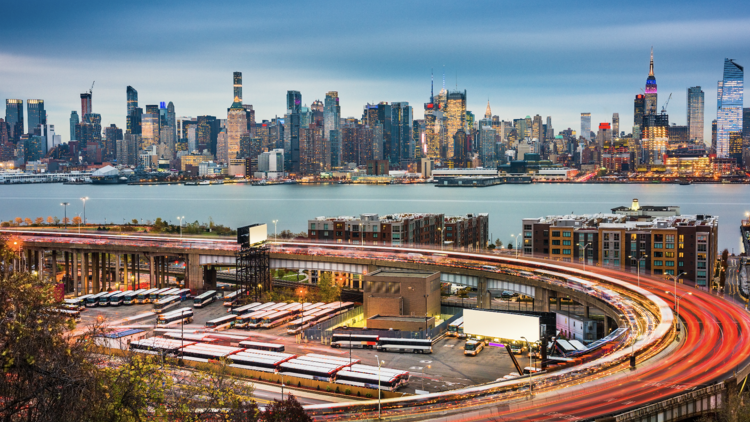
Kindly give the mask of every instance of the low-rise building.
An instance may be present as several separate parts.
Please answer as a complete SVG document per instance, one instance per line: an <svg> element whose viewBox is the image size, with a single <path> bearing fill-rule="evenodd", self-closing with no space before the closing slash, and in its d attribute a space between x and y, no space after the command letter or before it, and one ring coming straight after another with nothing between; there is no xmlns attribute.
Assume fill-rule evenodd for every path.
<svg viewBox="0 0 750 422"><path fill-rule="evenodd" d="M376 315L387 316L406 316L429 317L439 316L441 308L440 284L440 272L386 270L379 270L364 276L364 318L369 318Z"/></svg>
<svg viewBox="0 0 750 422"><path fill-rule="evenodd" d="M308 221L308 238L318 240L342 243L403 246L410 245L443 245L450 248L480 249L486 247L488 239L488 213L468 214L464 216L446 216L441 214L400 213L382 216L375 214L363 214L359 216L319 217Z"/></svg>
<svg viewBox="0 0 750 422"><path fill-rule="evenodd" d="M681 215L677 206L640 206L635 199L631 208L618 207L605 214L552 216L522 219L523 239L522 253L529 255L537 255L569 262L584 262L590 265L600 265L633 272L639 271L645 274L673 276L685 273L683 278L694 281L700 286L708 286L713 277L715 261L718 255L718 218L710 215Z"/></svg>

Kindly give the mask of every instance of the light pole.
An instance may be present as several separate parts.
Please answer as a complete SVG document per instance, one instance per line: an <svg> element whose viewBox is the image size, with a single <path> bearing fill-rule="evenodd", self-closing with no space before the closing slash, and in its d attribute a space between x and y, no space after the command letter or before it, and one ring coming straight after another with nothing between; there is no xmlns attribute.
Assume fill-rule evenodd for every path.
<svg viewBox="0 0 750 422"><path fill-rule="evenodd" d="M528 339L522 336L520 338L524 339L527 343L529 354L530 361L529 376L529 390L530 396L533 396L532 387L532 371L533 367L531 351L530 343Z"/></svg>
<svg viewBox="0 0 750 422"><path fill-rule="evenodd" d="M443 229L441 228L437 228L437 229L440 233L440 241L441 251L443 248L444 243L443 234Z"/></svg>
<svg viewBox="0 0 750 422"><path fill-rule="evenodd" d="M378 365L378 419L381 419L381 383L380 376L381 364L385 362L383 361L381 362L378 356L379 355L375 355Z"/></svg>
<svg viewBox="0 0 750 422"><path fill-rule="evenodd" d="M182 239L182 224L184 220L185 217L183 216L178 216L177 218L180 222L180 236Z"/></svg>
<svg viewBox="0 0 750 422"><path fill-rule="evenodd" d="M637 275L638 287L640 287L640 274L639 276L640 270L640 262L649 256L647 255L642 255L637 261ZM628 257L631 259L635 259L635 257L631 256Z"/></svg>
<svg viewBox="0 0 750 422"><path fill-rule="evenodd" d="M272 220L272 221L274 225L274 241L277 241L277 231L276 229L278 220Z"/></svg>
<svg viewBox="0 0 750 422"><path fill-rule="evenodd" d="M519 253L518 248L518 242L521 236L521 232L517 235L511 234L511 238L515 238L516 258L518 258Z"/></svg>
<svg viewBox="0 0 750 422"><path fill-rule="evenodd" d="M676 285L677 287L677 281L681 276L686 274L686 272L683 272L675 276L674 277L674 291L673 295L677 298Z"/></svg>
<svg viewBox="0 0 750 422"><path fill-rule="evenodd" d="M86 225L86 214L85 209L86 201L90 198L86 197L81 197L83 198L79 198L83 201L83 225ZM80 226L79 227L80 229Z"/></svg>
<svg viewBox="0 0 750 422"><path fill-rule="evenodd" d="M583 257L583 269L585 272L586 258L586 250L590 245L591 247L591 243L589 243L582 247Z"/></svg>
<svg viewBox="0 0 750 422"><path fill-rule="evenodd" d="M64 225L67 229L67 206L70 205L69 202L64 202L59 205L64 206L64 220L63 218Z"/></svg>
<svg viewBox="0 0 750 422"><path fill-rule="evenodd" d="M423 295L423 296L425 300L425 339L427 338L427 334L428 326L427 327L428 319L428 314L427 310L428 306L427 303L428 299L428 295Z"/></svg>
<svg viewBox="0 0 750 422"><path fill-rule="evenodd" d="M284 387L284 383L283 374L281 373L279 373L281 377L281 399L283 402L284 398L284 393L283 391Z"/></svg>
<svg viewBox="0 0 750 422"><path fill-rule="evenodd" d="M676 304L675 302L676 307L677 321L676 320L677 331L680 331L679 305L680 301L684 296L688 295L692 295L692 292L688 292L678 297L676 296L675 295L676 300ZM673 294L672 292L666 291L664 291L668 294Z"/></svg>

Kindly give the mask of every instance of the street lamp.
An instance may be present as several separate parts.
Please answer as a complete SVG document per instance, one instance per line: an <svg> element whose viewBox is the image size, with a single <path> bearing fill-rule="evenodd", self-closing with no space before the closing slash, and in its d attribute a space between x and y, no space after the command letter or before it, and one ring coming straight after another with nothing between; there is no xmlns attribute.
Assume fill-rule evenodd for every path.
<svg viewBox="0 0 750 422"><path fill-rule="evenodd" d="M679 303L682 298L687 295L692 295L692 292L688 292L678 297L676 296L676 306L677 322L676 320L677 331L680 331L680 326L679 307ZM668 294L672 294L672 292L666 291L664 291Z"/></svg>
<svg viewBox="0 0 750 422"><path fill-rule="evenodd" d="M440 232L440 241L441 251L443 248L444 242L443 233L443 229L439 227L439 228L436 229Z"/></svg>
<svg viewBox="0 0 750 422"><path fill-rule="evenodd" d="M530 396L533 396L532 387L532 371L533 367L531 351L530 343L528 339L522 336L520 338L524 339L527 343L529 354L530 361L529 376L529 390Z"/></svg>
<svg viewBox="0 0 750 422"><path fill-rule="evenodd" d="M380 376L381 364L385 363L379 359L378 355L375 355L378 365L378 419L381 419L381 381Z"/></svg>
<svg viewBox="0 0 750 422"><path fill-rule="evenodd" d="M69 202L64 202L59 205L64 206L64 218L63 223L64 221L64 225L67 229L67 206L70 205Z"/></svg>
<svg viewBox="0 0 750 422"><path fill-rule="evenodd" d="M284 398L284 390L283 392L284 387L284 383L283 374L281 373L279 373L281 377L281 399L283 402Z"/></svg>
<svg viewBox="0 0 750 422"><path fill-rule="evenodd" d="M681 273L675 276L674 277L674 292L673 294L676 298L677 296L676 288L677 284L677 280L683 275L688 274L685 272L681 272Z"/></svg>
<svg viewBox="0 0 750 422"><path fill-rule="evenodd" d="M515 239L516 257L517 259L519 254L518 249L518 242L521 236L521 232L517 235L511 234L511 237Z"/></svg>
<svg viewBox="0 0 750 422"><path fill-rule="evenodd" d="M640 262L649 256L647 255L642 255L637 261L637 273L638 287L640 287L640 275L639 277L640 269ZM635 257L633 256L629 256L630 259L635 259Z"/></svg>
<svg viewBox="0 0 750 422"><path fill-rule="evenodd" d="M178 216L177 218L180 222L180 236L182 239L182 224L184 220L185 217L183 216Z"/></svg>
<svg viewBox="0 0 750 422"><path fill-rule="evenodd" d="M90 198L86 197L81 197L83 198L79 198L83 201L83 225L86 225L86 216L85 209L86 201Z"/></svg>
<svg viewBox="0 0 750 422"><path fill-rule="evenodd" d="M586 250L590 245L591 247L591 243L589 243L582 247L583 259L583 269L585 272L586 258ZM581 247L580 244L579 247Z"/></svg>

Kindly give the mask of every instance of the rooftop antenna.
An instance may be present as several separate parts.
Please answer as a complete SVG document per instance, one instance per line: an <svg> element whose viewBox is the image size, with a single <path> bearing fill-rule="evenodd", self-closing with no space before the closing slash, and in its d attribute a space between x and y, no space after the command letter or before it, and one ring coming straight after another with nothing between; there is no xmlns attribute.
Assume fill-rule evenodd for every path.
<svg viewBox="0 0 750 422"><path fill-rule="evenodd" d="M430 102L433 103L434 103L434 69L431 69L431 93Z"/></svg>

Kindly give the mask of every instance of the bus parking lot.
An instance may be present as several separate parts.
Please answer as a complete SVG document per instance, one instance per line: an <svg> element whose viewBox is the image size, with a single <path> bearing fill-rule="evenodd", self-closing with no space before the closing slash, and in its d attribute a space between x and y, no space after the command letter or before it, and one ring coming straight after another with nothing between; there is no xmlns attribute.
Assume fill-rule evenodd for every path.
<svg viewBox="0 0 750 422"><path fill-rule="evenodd" d="M453 337L443 337L433 344L431 354L422 354L387 352L368 349L333 348L318 342L305 342L300 340L298 336L288 335L285 325L268 329L230 329L217 333L245 337L251 341L284 344L286 352L299 355L312 354L325 354L333 357L359 359L363 365L377 366L378 358L384 362L383 367L410 372L409 384L397 391L404 393L413 394L418 390L437 392L494 381L516 371L510 358L502 348L487 347L476 356L465 356L463 352L464 340ZM182 326L178 323L165 327L156 325L156 314L129 323L127 319L153 311L154 305L150 303L125 306L88 308L82 312L81 326L87 326L96 322L103 322L117 326L125 326L150 330L165 328L183 330L187 333L193 331L206 329L206 322L228 315L228 308L224 306L221 300L217 300L201 308L193 307L192 301L185 301L167 311L173 311L183 308L193 308L193 322ZM524 366L521 355L517 357Z"/></svg>

